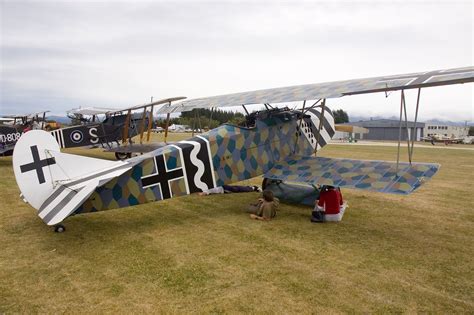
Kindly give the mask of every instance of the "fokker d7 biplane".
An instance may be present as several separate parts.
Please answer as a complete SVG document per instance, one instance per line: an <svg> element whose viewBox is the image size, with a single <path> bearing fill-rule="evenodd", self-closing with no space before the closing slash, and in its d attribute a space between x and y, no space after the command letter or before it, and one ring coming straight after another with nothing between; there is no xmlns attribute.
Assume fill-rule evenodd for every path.
<svg viewBox="0 0 474 315"><path fill-rule="evenodd" d="M174 98L169 98L123 109L97 108L82 108L70 110L67 115L73 119L81 120L83 123L80 125L59 129L51 132L61 148L67 148L87 146L95 146L99 145L109 152L114 152L117 159L122 159L130 157L131 153L152 151L154 147L143 143L144 135L146 133L147 142L150 138L150 134L153 120L153 111L155 106L166 104L171 104L171 102L184 99L184 97L178 97ZM132 138L139 135L140 137L139 144L134 144ZM99 121L98 116L103 114L106 118L102 121ZM143 109L143 112L135 112Z"/></svg>
<svg viewBox="0 0 474 315"><path fill-rule="evenodd" d="M45 116L48 111L34 113L19 115L10 115L2 116L2 124L0 124L0 156L7 156L12 154L15 145L25 130L39 129L43 129L45 126Z"/></svg>
<svg viewBox="0 0 474 315"><path fill-rule="evenodd" d="M204 134L160 148L152 152L123 161L108 161L60 153L58 145L50 135L40 131L27 132L17 144L13 156L13 165L17 183L25 200L38 211L39 216L47 225L57 225L57 230L62 230L61 221L72 215L131 206L189 194L262 175L268 179L330 185L396 194L410 194L435 174L439 168L438 164L411 162L413 151L413 139L408 139L408 162L400 162L398 153L396 162L352 160L320 157L316 154L326 145L335 132L333 116L326 103L326 99L358 94L401 90L400 127L408 127L407 118L403 124L402 114L406 112L404 91L408 89L418 89L415 120L416 124L421 88L434 86L474 82L474 67L464 68L317 84L279 88L196 99L162 107L158 113L168 113L190 110L194 108L260 104L265 104L266 109L251 115L246 127L225 124ZM302 109L274 108L269 104L303 101Z"/></svg>

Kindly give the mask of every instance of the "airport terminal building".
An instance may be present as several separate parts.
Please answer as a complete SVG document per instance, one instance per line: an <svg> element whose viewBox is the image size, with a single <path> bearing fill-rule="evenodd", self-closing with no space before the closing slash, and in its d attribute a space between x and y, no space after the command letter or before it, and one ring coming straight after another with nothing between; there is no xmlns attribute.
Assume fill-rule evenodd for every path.
<svg viewBox="0 0 474 315"><path fill-rule="evenodd" d="M354 134L354 138L360 140L393 140L397 141L399 137L399 121L390 119L378 119L372 120L346 123L348 125L358 126L361 127L366 128L370 131L365 134ZM408 121L408 125L409 127L408 131L416 136L415 140L420 141L424 134L425 123L416 122L416 128L413 128L415 122L411 121ZM404 121L402 121L402 134L401 141L407 140L408 136L406 126Z"/></svg>

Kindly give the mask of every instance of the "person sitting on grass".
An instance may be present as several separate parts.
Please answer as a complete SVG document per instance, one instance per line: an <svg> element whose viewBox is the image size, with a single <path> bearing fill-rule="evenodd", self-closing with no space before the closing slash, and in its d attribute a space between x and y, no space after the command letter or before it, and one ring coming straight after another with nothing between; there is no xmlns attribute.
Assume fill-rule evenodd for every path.
<svg viewBox="0 0 474 315"><path fill-rule="evenodd" d="M347 204L343 200L342 194L339 188L336 188L332 186L322 186L319 198L316 202L316 204L312 214L311 222L341 221Z"/></svg>
<svg viewBox="0 0 474 315"><path fill-rule="evenodd" d="M257 204L251 204L247 212L250 213L250 218L264 221L268 221L274 218L279 205L279 201L278 198L274 197L273 192L269 190L264 190L261 198L259 198Z"/></svg>

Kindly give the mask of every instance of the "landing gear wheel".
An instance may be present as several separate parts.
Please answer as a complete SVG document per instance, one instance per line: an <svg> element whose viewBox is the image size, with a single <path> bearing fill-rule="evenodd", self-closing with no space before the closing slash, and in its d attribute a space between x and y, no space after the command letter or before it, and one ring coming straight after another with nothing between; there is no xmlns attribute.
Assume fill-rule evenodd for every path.
<svg viewBox="0 0 474 315"><path fill-rule="evenodd" d="M65 227L63 225L59 224L54 226L54 231L57 233L62 233L66 231Z"/></svg>
<svg viewBox="0 0 474 315"><path fill-rule="evenodd" d="M117 152L115 154L116 159L119 160L125 160L131 157L131 153Z"/></svg>

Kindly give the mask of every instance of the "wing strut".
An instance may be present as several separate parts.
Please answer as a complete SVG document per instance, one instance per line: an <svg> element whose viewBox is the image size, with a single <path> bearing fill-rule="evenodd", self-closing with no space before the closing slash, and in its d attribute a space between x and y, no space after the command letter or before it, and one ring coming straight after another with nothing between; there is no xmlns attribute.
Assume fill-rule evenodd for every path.
<svg viewBox="0 0 474 315"><path fill-rule="evenodd" d="M398 139L397 158L396 169L395 176L398 176L399 165L400 151L401 136L402 130L402 114L403 106L404 94L404 90L401 90L401 99L400 106L399 125L399 135Z"/></svg>
<svg viewBox="0 0 474 315"><path fill-rule="evenodd" d="M306 109L306 111L310 111L309 110L314 108L318 106L316 105L323 99L318 99L315 103ZM303 113L304 115L304 112Z"/></svg>
<svg viewBox="0 0 474 315"><path fill-rule="evenodd" d="M317 154L317 150L319 143L320 139L320 135L322 128L324 118L324 114L325 110L326 99L323 99L321 106L321 115L319 123L318 132L318 136L316 141L315 152L314 150L315 157Z"/></svg>
<svg viewBox="0 0 474 315"><path fill-rule="evenodd" d="M127 143L129 136L129 130L131 114L131 109L129 109L127 115L123 131L123 134L122 143Z"/></svg>
<svg viewBox="0 0 474 315"><path fill-rule="evenodd" d="M148 125L147 134L147 142L150 141L151 130L153 122L153 115L154 105L151 105L151 109L150 109Z"/></svg>
<svg viewBox="0 0 474 315"><path fill-rule="evenodd" d="M140 126L140 144L144 143L143 142L144 133L145 129L145 122L147 114L146 107L144 107L141 119Z"/></svg>
<svg viewBox="0 0 474 315"><path fill-rule="evenodd" d="M249 114L249 113L247 109L243 103L242 106L245 111L248 116Z"/></svg>
<svg viewBox="0 0 474 315"><path fill-rule="evenodd" d="M167 139L169 126L170 118L170 112L167 113L167 114L165 126L164 135L164 142L167 143ZM171 99L168 103L167 107L170 107L171 105Z"/></svg>
<svg viewBox="0 0 474 315"><path fill-rule="evenodd" d="M400 116L399 119L399 135L397 153L397 167L396 172L398 176L399 164L401 139L402 133L402 115L404 112L405 121L405 125L407 133L407 148L408 154L409 164L412 165L412 160L414 149L414 142L416 137L417 129L416 124L419 110L419 106L421 91L421 87L418 90L416 106L415 117L413 128L409 133L407 114L406 103L404 90L401 90Z"/></svg>
<svg viewBox="0 0 474 315"><path fill-rule="evenodd" d="M43 117L42 118L43 122L42 120L42 125L41 129L44 130L45 128L45 122L46 124L45 119L46 112L43 112Z"/></svg>
<svg viewBox="0 0 474 315"><path fill-rule="evenodd" d="M165 127L164 142L166 143L167 141L168 131L170 119L170 113L167 113L167 115Z"/></svg>
<svg viewBox="0 0 474 315"><path fill-rule="evenodd" d="M412 138L411 148L411 152L410 161L411 161L414 149L414 143L416 136L417 131L417 127L416 126L419 109L420 96L421 92L421 88L419 88L418 91L416 107L415 117L413 129L414 133L414 135Z"/></svg>
<svg viewBox="0 0 474 315"><path fill-rule="evenodd" d="M409 132L407 114L406 104L405 95L402 89L402 100L404 112L405 120L405 125L407 133L407 149L408 153L409 163L411 166L411 149L410 144L411 136L411 132Z"/></svg>
<svg viewBox="0 0 474 315"><path fill-rule="evenodd" d="M295 144L295 146L293 152L294 154L296 151L296 150L298 142L299 137L298 133L300 132L302 124L304 117L305 106L306 104L306 100L304 100L302 109L302 113L299 124L298 128L297 133Z"/></svg>

